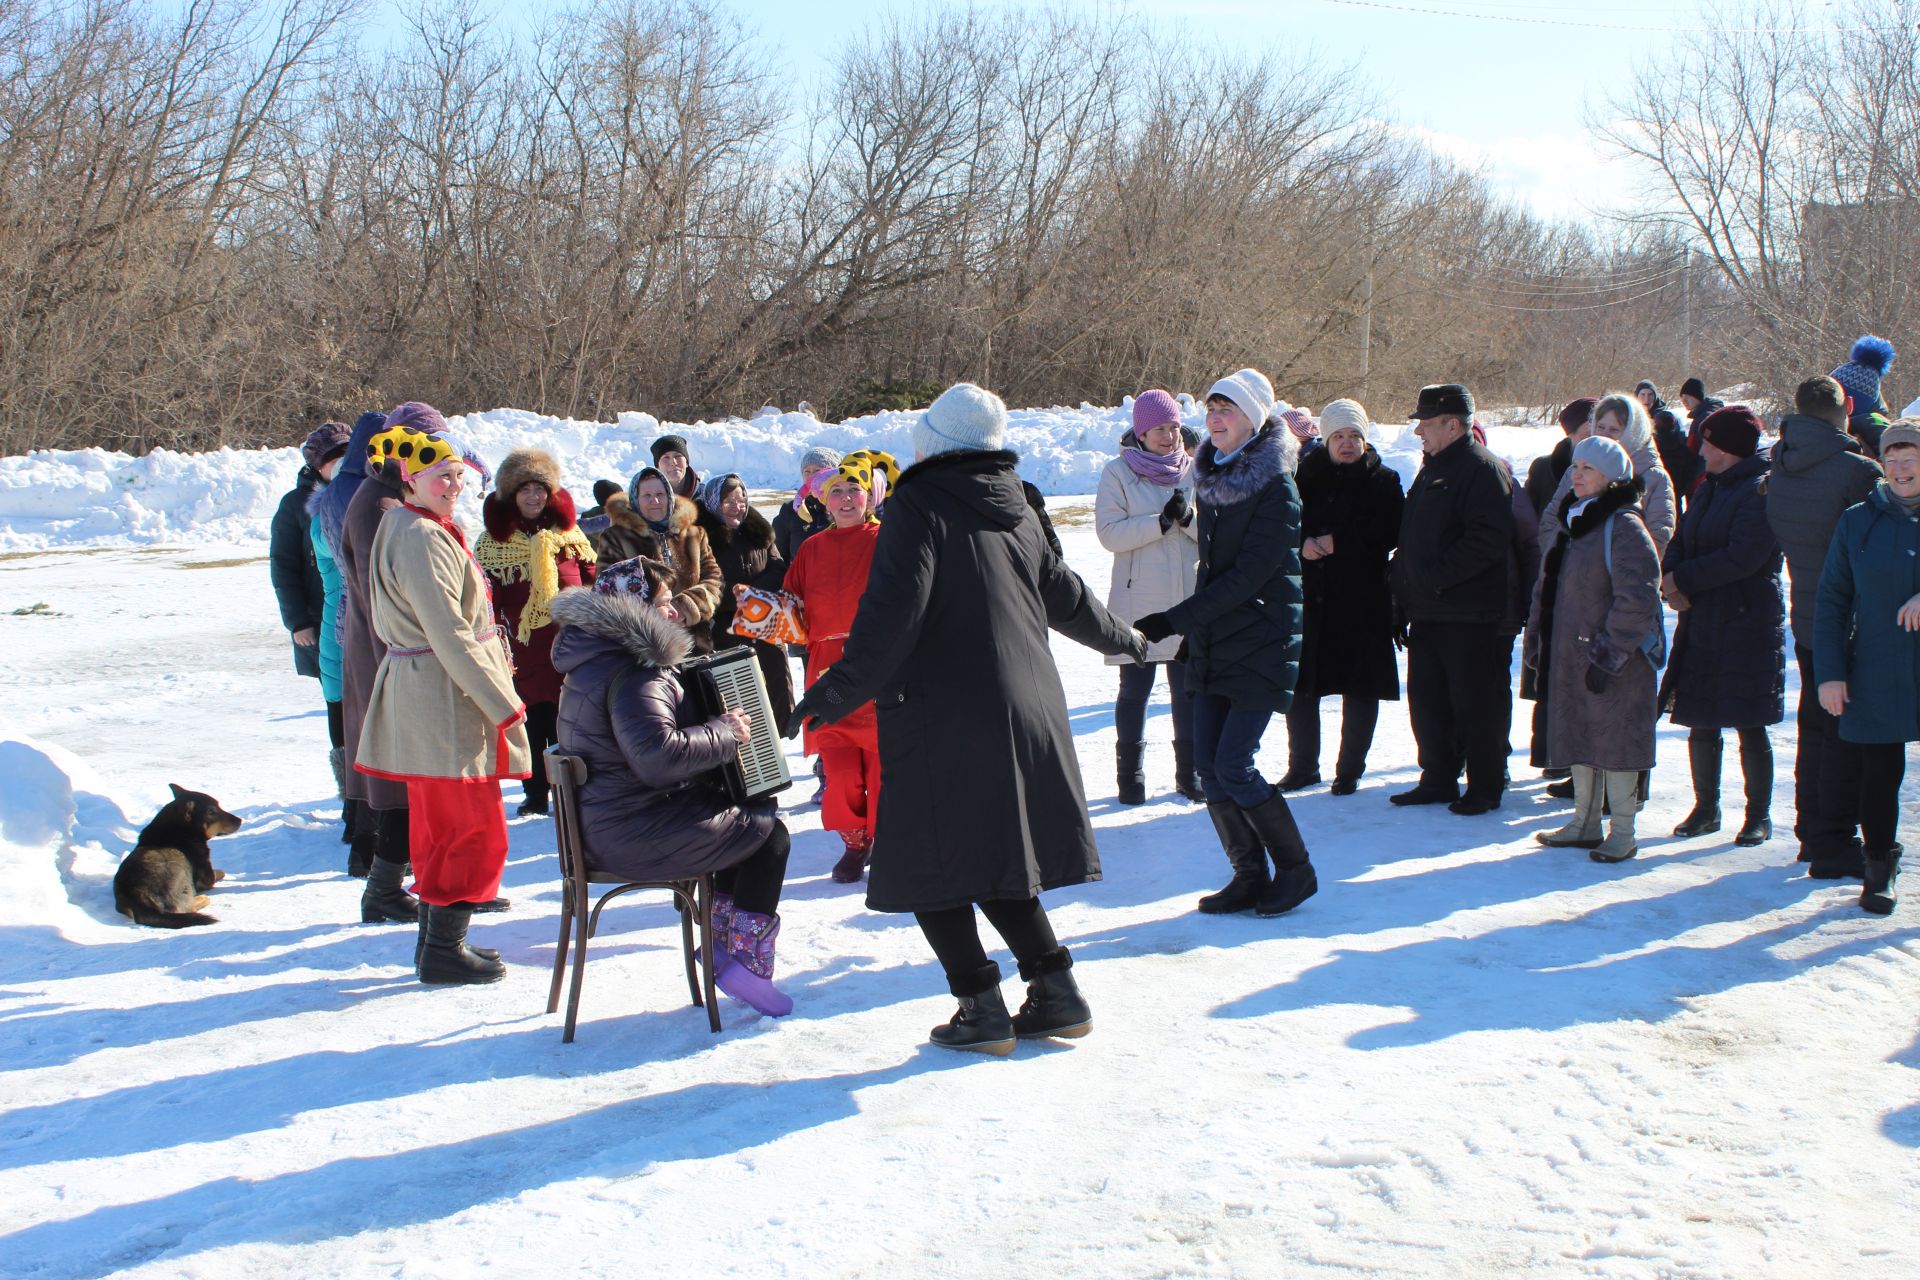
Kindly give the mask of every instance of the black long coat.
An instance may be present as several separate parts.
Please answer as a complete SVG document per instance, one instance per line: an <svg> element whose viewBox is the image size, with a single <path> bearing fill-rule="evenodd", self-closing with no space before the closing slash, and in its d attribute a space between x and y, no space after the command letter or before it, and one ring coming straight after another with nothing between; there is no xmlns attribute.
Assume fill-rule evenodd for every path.
<svg viewBox="0 0 1920 1280"><path fill-rule="evenodd" d="M1048 640L1049 627L1104 654L1132 651L1134 636L1053 553L1025 500L1011 451L963 451L938 454L907 469L889 497L867 585L841 659L820 676L814 690L828 719L874 701L883 778L867 894L869 908L890 912L936 910L984 900L1030 898L1043 889L1101 878L1064 696Z"/></svg>
<svg viewBox="0 0 1920 1280"><path fill-rule="evenodd" d="M1223 467L1210 440L1202 443L1195 459L1199 566L1193 595L1167 612L1175 632L1186 637L1188 652L1187 684L1190 692L1227 697L1237 708L1283 712L1290 708L1298 677L1304 622L1304 599L1301 580L1301 499L1290 470L1296 445L1284 422L1271 421Z"/></svg>
<svg viewBox="0 0 1920 1280"><path fill-rule="evenodd" d="M694 648L686 631L631 595L601 595L583 587L560 592L551 606L560 630L553 647L553 663L565 678L558 708L556 739L565 751L585 757L590 775L578 798L588 867L641 880L691 877L737 864L755 852L773 829L776 808L769 799L734 807L723 792L700 779L738 754L735 739L722 722L705 718L685 695L676 673Z"/></svg>
<svg viewBox="0 0 1920 1280"><path fill-rule="evenodd" d="M1515 520L1511 472L1501 460L1465 435L1438 453L1426 456L1406 495L1398 545L1390 570L1396 601L1409 622L1465 623L1507 626L1514 608Z"/></svg>
<svg viewBox="0 0 1920 1280"><path fill-rule="evenodd" d="M1758 456L1744 459L1715 476L1709 472L1689 503L1661 564L1691 605L1681 611L1661 699L1676 724L1704 728L1740 728L1780 723L1784 714L1785 609L1781 583L1782 551L1767 517L1763 484L1768 472L1768 459Z"/></svg>
<svg viewBox="0 0 1920 1280"><path fill-rule="evenodd" d="M270 525L270 577L285 628L289 633L311 628L317 635L325 613L324 587L311 543L308 502L321 480L313 468L302 466L295 487L283 495ZM320 673L317 638L315 645L293 646L296 674L317 678Z"/></svg>
<svg viewBox="0 0 1920 1280"><path fill-rule="evenodd" d="M1296 479L1302 503L1301 540L1331 534L1335 547L1333 556L1302 561L1301 576L1305 606L1298 697L1353 695L1391 700L1399 698L1398 670L1392 643L1392 600L1387 574L1389 559L1398 539L1403 493L1398 473L1382 464L1376 451L1368 445L1361 459L1348 465L1335 464L1329 449L1317 449L1300 459Z"/></svg>

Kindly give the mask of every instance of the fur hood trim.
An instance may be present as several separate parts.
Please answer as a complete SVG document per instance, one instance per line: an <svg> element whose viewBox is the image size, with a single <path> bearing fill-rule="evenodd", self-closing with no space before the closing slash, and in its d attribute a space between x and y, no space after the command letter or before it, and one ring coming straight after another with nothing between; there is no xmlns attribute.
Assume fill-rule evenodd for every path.
<svg viewBox="0 0 1920 1280"><path fill-rule="evenodd" d="M609 495L603 512L615 526L637 533L651 536L653 531L646 520L639 515L625 493ZM675 494L668 520L667 538L677 539L698 523L699 508L692 499Z"/></svg>
<svg viewBox="0 0 1920 1280"><path fill-rule="evenodd" d="M594 635L620 646L640 664L664 671L675 671L686 661L693 647L692 637L683 627L671 621L636 596L625 594L600 594L588 588L570 588L557 594L552 605L553 619L561 625Z"/></svg>
<svg viewBox="0 0 1920 1280"><path fill-rule="evenodd" d="M1216 462L1217 451L1210 440L1203 442L1195 458L1196 492L1200 499L1216 507L1235 505L1256 496L1283 474L1294 471L1298 456L1298 443L1284 421L1272 416L1259 433L1224 467Z"/></svg>
<svg viewBox="0 0 1920 1280"><path fill-rule="evenodd" d="M1631 479L1610 483L1572 523L1568 537L1577 539L1600 528L1601 524L1617 512L1631 508L1638 512L1638 503L1645 490L1644 480L1637 475ZM1564 525L1568 513L1580 499L1570 490L1561 505L1559 514Z"/></svg>
<svg viewBox="0 0 1920 1280"><path fill-rule="evenodd" d="M484 498L482 504L483 523L488 534L497 541L506 543L522 526L513 495L519 490L517 485L513 490L502 488ZM575 505L569 493L563 488L550 487L548 504L534 525L535 529L554 529L564 532L573 530L577 523ZM502 475L506 474L506 464L502 463Z"/></svg>
<svg viewBox="0 0 1920 1280"><path fill-rule="evenodd" d="M541 483L551 495L562 491L561 470L554 458L545 451L533 448L523 448L512 450L499 465L495 479L495 493L509 499L527 482Z"/></svg>

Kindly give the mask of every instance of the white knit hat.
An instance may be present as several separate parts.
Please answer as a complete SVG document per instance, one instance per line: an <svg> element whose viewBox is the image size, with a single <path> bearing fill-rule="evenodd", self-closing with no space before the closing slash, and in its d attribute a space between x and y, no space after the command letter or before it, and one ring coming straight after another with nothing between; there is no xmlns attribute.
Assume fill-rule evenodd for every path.
<svg viewBox="0 0 1920 1280"><path fill-rule="evenodd" d="M1007 407L996 394L970 383L959 383L944 391L920 416L913 428L913 439L918 457L924 459L940 453L963 450L999 450L1002 446L1007 417Z"/></svg>
<svg viewBox="0 0 1920 1280"><path fill-rule="evenodd" d="M1246 368L1219 380L1208 390L1207 399L1221 395L1236 405L1246 416L1256 431L1264 425L1276 406L1276 398L1270 382L1264 374L1252 368Z"/></svg>
<svg viewBox="0 0 1920 1280"><path fill-rule="evenodd" d="M1363 439L1367 437L1371 424L1366 411L1360 403L1352 399L1342 398L1329 403L1319 414L1321 434L1325 438L1330 438L1335 432L1345 429L1357 430Z"/></svg>

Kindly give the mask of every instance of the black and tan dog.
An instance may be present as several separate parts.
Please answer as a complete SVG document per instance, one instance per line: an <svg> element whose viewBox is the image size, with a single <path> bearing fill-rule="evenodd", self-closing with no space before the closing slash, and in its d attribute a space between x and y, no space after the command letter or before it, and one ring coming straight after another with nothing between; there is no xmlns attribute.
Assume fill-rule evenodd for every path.
<svg viewBox="0 0 1920 1280"><path fill-rule="evenodd" d="M232 833L243 825L238 817L224 810L213 797L170 784L174 796L140 834L134 850L122 861L114 880L115 908L139 925L176 929L216 923L216 918L200 913L209 901L203 894L226 875L212 866L209 839Z"/></svg>

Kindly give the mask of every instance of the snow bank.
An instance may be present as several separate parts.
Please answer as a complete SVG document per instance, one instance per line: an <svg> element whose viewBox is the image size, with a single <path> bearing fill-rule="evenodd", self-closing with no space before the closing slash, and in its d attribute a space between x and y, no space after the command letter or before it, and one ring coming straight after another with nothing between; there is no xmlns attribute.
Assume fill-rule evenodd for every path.
<svg viewBox="0 0 1920 1280"><path fill-rule="evenodd" d="M122 808L109 797L93 766L64 748L21 737L0 740L0 867L19 918L55 928L71 941L92 941L102 936L112 912L111 878L132 834Z"/></svg>
<svg viewBox="0 0 1920 1280"><path fill-rule="evenodd" d="M39 549L53 546L263 543L279 498L293 485L301 463L297 448L182 453L161 449L139 458L106 450L46 451L0 459L0 549ZM651 461L647 446L662 433L686 436L700 474L736 472L755 489L789 490L797 479L800 457L816 443L841 449L878 446L905 460L912 457L911 429L919 411L884 412L839 423L821 423L809 413L764 409L750 418L677 425L631 411L612 424L559 418L516 409L497 409L450 420L485 458L496 462L517 446L539 446L560 461L566 482L585 507L595 479L624 479ZM1007 444L1022 456L1022 474L1048 495L1091 494L1130 421L1131 399L1118 406L1013 410ZM1525 463L1557 441L1560 433L1550 425L1492 426L1491 445L1524 472ZM1374 439L1382 454L1408 480L1418 468L1418 443L1409 427L1381 424ZM1204 412L1186 395L1179 397L1185 422L1199 428ZM478 493L470 489L468 521L478 522Z"/></svg>

